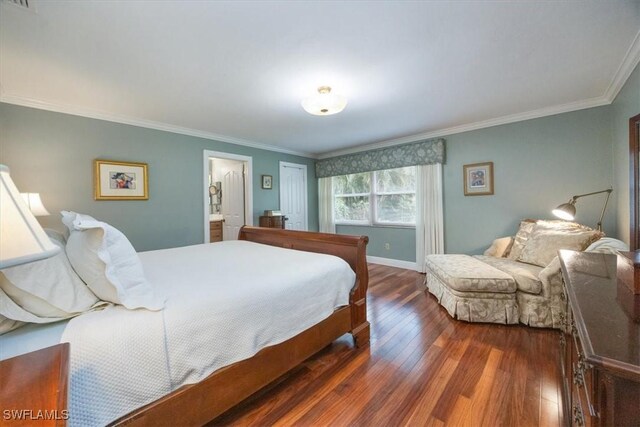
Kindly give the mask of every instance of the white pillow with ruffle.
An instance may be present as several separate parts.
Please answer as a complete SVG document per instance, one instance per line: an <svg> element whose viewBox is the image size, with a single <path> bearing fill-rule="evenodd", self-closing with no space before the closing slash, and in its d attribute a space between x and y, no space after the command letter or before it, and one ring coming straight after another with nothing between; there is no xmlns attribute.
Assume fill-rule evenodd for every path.
<svg viewBox="0 0 640 427"><path fill-rule="evenodd" d="M86 215L63 211L63 223L69 228L70 234L67 241L66 250L70 262L74 269L91 290L102 300L122 305L129 309L145 308L151 310L160 310L164 308L165 298L157 294L145 277L142 265L134 248L124 234L110 225Z"/></svg>

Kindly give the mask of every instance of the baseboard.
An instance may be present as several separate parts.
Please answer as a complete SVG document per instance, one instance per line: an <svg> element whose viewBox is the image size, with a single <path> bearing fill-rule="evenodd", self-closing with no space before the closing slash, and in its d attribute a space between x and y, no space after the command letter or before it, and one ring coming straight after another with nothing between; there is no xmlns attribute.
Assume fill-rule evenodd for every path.
<svg viewBox="0 0 640 427"><path fill-rule="evenodd" d="M367 262L369 263L382 265L400 268L412 270L417 271L416 262L392 259L372 256L367 256Z"/></svg>

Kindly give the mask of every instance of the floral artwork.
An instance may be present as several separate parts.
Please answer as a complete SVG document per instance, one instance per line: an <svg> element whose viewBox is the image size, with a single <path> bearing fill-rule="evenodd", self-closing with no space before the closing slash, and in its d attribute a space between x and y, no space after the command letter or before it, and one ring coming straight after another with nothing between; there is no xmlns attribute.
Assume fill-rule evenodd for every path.
<svg viewBox="0 0 640 427"><path fill-rule="evenodd" d="M97 200L148 200L148 178L147 171L148 167L146 163L125 162L104 160L94 160L94 198Z"/></svg>
<svg viewBox="0 0 640 427"><path fill-rule="evenodd" d="M465 196L492 195L494 194L493 178L493 162L491 162L463 165L464 191Z"/></svg>

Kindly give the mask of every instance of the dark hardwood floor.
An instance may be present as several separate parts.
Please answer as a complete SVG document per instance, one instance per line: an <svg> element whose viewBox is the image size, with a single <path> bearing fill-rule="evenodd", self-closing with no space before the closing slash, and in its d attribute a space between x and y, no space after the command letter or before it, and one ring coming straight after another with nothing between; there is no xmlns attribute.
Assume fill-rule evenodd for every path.
<svg viewBox="0 0 640 427"><path fill-rule="evenodd" d="M363 349L355 349L349 336L343 337L270 386L216 419L211 425L388 426L415 425L488 426L553 426L561 423L561 386L558 359L559 345L557 331L488 324L471 324L454 320L438 304L434 297L424 291L422 283L424 276L412 271L370 264L369 310L368 314L371 325L371 345Z"/></svg>

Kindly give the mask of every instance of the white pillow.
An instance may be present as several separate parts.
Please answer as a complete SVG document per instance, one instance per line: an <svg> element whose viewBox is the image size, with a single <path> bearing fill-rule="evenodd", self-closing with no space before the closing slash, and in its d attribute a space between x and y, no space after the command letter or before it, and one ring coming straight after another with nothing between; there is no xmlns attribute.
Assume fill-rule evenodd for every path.
<svg viewBox="0 0 640 427"><path fill-rule="evenodd" d="M135 250L124 234L110 225L85 215L63 211L63 222L71 231L65 248L72 266L82 279L100 299L124 306L129 309L144 308L152 310L161 310L164 306L164 298L158 295L147 281L144 275L142 265Z"/></svg>
<svg viewBox="0 0 640 427"><path fill-rule="evenodd" d="M624 242L614 238L604 237L592 243L589 247L584 250L587 252L595 252L615 254L620 251L629 251L629 246Z"/></svg>
<svg viewBox="0 0 640 427"><path fill-rule="evenodd" d="M1 315L0 316L0 335L2 335L13 330L18 328L24 325L25 324L24 322L16 321L12 319L9 319Z"/></svg>
<svg viewBox="0 0 640 427"><path fill-rule="evenodd" d="M64 319L91 309L100 301L91 291L72 268L64 250L64 245L58 241L51 238L51 242L62 249L57 255L47 259L3 269L0 273L0 288L17 304L29 312L39 317Z"/></svg>
<svg viewBox="0 0 640 427"><path fill-rule="evenodd" d="M66 245L66 239L67 241L66 235L56 230L47 228L44 228L44 230L47 235L50 239L55 240L59 242L64 245Z"/></svg>

